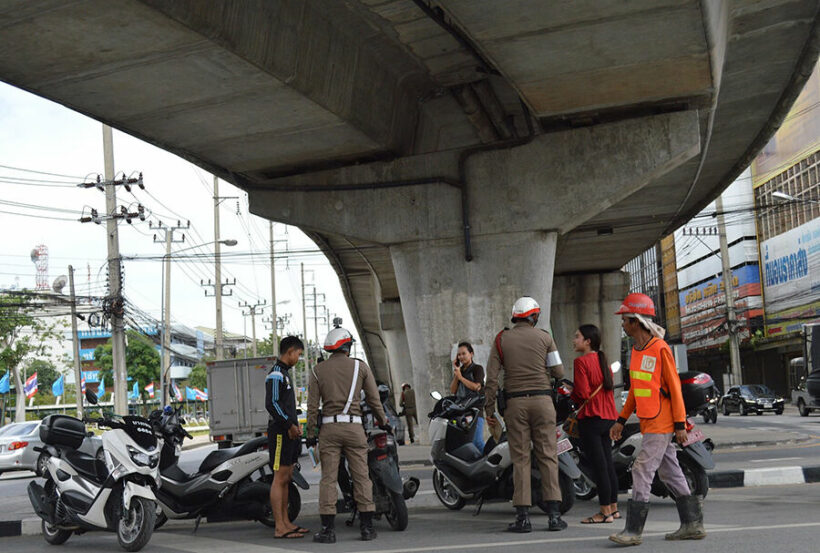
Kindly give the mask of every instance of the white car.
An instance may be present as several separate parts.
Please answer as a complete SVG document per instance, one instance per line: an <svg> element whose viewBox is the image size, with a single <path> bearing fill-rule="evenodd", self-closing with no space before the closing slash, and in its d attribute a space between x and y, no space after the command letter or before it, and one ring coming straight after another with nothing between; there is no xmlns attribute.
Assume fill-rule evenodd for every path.
<svg viewBox="0 0 820 553"><path fill-rule="evenodd" d="M10 471L34 471L39 476L43 475L48 458L48 454L33 450L35 447L40 448L44 445L40 438L40 431L41 421L28 421L17 423L10 423L0 428L0 474ZM103 460L102 441L99 436L85 437L79 451Z"/></svg>

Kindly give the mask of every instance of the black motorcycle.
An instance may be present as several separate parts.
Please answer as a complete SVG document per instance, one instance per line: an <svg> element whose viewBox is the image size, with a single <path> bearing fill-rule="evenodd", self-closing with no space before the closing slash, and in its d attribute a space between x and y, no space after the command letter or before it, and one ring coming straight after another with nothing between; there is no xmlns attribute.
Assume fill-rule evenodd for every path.
<svg viewBox="0 0 820 553"><path fill-rule="evenodd" d="M512 499L514 489L513 480L513 469L506 432L502 432L498 443L492 437L486 443L483 451L479 451L473 443L477 420L485 399L479 396L459 402L454 396L442 397L437 391L430 394L437 402L433 410L428 416L430 420L429 435L432 444L431 455L435 467L432 476L434 491L443 505L452 510L458 510L464 507L467 501L477 502L475 514L479 514L484 501L507 501ZM582 475L568 451L573 447L558 426L558 442L559 484L562 496L560 511L563 515L574 505L575 493L573 481ZM541 496L541 475L536 461L533 457L531 477L532 500L543 512L548 512L548 506Z"/></svg>
<svg viewBox="0 0 820 553"><path fill-rule="evenodd" d="M361 404L363 425L367 436L369 477L373 484L373 498L375 505L374 519L379 520L384 516L392 530L401 531L405 530L408 524L408 512L406 501L414 497L419 487L419 479L411 477L403 481L400 474L396 440L392 433L386 432L375 426L372 413L368 405L363 401ZM342 498L337 501L337 512L351 513L350 518L345 522L347 526L352 526L358 513L353 494L353 481L346 458L342 455L338 471L338 485L342 492ZM385 393L380 385L380 394L383 405L389 395L389 390Z"/></svg>
<svg viewBox="0 0 820 553"><path fill-rule="evenodd" d="M715 465L711 452L714 446L711 440L707 438L695 426L691 419L687 419L687 431L690 439L682 445L676 445L678 462L693 494L706 497L709 487L707 471L713 469ZM632 466L638 454L642 440L639 422L627 422L624 427L621 438L613 443L612 455L618 481L619 492L627 492L632 486ZM575 482L576 497L585 501L594 498L597 494L591 463L587 457L580 439L572 438L574 449L572 453L576 458L582 475ZM651 487L651 493L659 497L675 497L656 474ZM564 379L557 393L561 396L568 398L572 390L572 382ZM704 407L705 400L698 400L697 405L687 406L687 411L692 414L700 413ZM685 404L691 396L687 383L682 383Z"/></svg>
<svg viewBox="0 0 820 553"><path fill-rule="evenodd" d="M255 520L269 527L275 526L269 498L273 475L269 468L269 458L267 437L259 437L233 448L216 450L207 455L195 473L189 474L181 470L178 464L183 439L192 437L181 425L179 417L180 409L175 410L167 406L164 411L153 411L149 418L155 433L164 439L159 462L161 486L156 493L161 512L157 518L156 528L160 527L169 519L196 519L196 528L203 517L212 522L239 520ZM296 486L306 490L310 487L295 464L288 494L288 516L291 521L296 520L301 508L300 493Z"/></svg>

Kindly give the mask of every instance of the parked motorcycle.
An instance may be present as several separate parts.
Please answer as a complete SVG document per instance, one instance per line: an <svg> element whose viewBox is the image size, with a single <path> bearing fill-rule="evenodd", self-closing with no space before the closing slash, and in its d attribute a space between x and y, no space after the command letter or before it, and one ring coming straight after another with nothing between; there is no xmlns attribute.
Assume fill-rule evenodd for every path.
<svg viewBox="0 0 820 553"><path fill-rule="evenodd" d="M704 436L691 419L687 419L686 424L688 439L683 445L676 444L678 461L693 494L705 497L709 489L707 470L713 469L715 465L711 452L714 447L712 441ZM632 486L631 470L642 442L639 422L627 422L623 428L621 439L613 443L612 454L620 492L627 492ZM684 403L688 413L692 415L702 412L709 401L709 397L702 393L707 385L711 385L711 378L704 373L681 373L681 378ZM582 476L575 481L576 494L579 499L588 500L596 496L597 490L592 476L593 470L579 439L572 439ZM659 497L675 497L656 474L652 484L651 493ZM572 381L564 380L558 394L569 396L572 390Z"/></svg>
<svg viewBox="0 0 820 553"><path fill-rule="evenodd" d="M372 413L368 405L362 400L362 422L367 436L368 450L368 465L370 479L373 483L373 498L375 505L374 518L379 521L383 515L393 530L402 531L406 529L408 524L408 512L406 501L414 497L419 487L419 479L412 477L402 480L399 468L397 448L397 442L393 434L382 430L375 426ZM352 526L358 513L353 495L353 482L347 462L343 455L339 465L337 481L343 497L337 501L337 512L351 513L351 517L345 522L347 526ZM389 390L385 391L380 388L381 400L383 404L389 396Z"/></svg>
<svg viewBox="0 0 820 553"><path fill-rule="evenodd" d="M712 424L716 424L718 415L718 397L711 397L708 402L700 412L702 419L704 424L708 424L710 421Z"/></svg>
<svg viewBox="0 0 820 553"><path fill-rule="evenodd" d="M196 528L204 516L209 523L236 520L255 520L269 527L275 526L269 496L273 475L269 469L269 458L267 437L259 437L233 448L216 450L207 455L195 473L189 474L181 470L178 463L183 440L192 436L181 426L180 409L174 410L169 406L163 411L153 411L149 417L155 432L163 438L159 467L161 486L156 495L162 511L157 518L156 528L160 527L169 519L196 519ZM296 463L293 470L293 479L289 486L288 501L288 516L292 522L298 517L301 507L301 498L297 485L303 489L310 488Z"/></svg>
<svg viewBox="0 0 820 553"><path fill-rule="evenodd" d="M157 508L155 492L159 481L159 444L147 419L135 416L106 415L100 418L77 418L55 414L45 418L40 429L40 437L45 445L41 450L49 455L44 485L32 480L28 487L28 495L35 512L42 520L42 534L49 544L58 545L67 541L72 534L95 530L104 530L116 532L119 544L125 551L138 551L148 543L153 533ZM109 429L101 435L105 462L77 450L86 436L85 421ZM97 404L96 395L89 390L85 395L91 404Z"/></svg>
<svg viewBox="0 0 820 553"><path fill-rule="evenodd" d="M477 419L484 402L484 397L471 397L459 403L454 396L444 397L435 391L430 394L437 402L433 410L428 416L430 420L429 435L432 443L431 456L435 467L432 476L434 491L443 505L452 510L458 510L464 507L467 501L477 501L475 514L479 514L484 501L507 501L512 499L514 489L512 462L505 430L497 443L492 437L487 442L483 451L479 451L473 443ZM575 493L573 482L581 474L573 458L569 455L572 445L558 425L558 442L559 481L562 497L560 508L562 514L570 510L574 503ZM533 503L546 513L549 509L541 496L541 475L536 461L533 457L531 481Z"/></svg>

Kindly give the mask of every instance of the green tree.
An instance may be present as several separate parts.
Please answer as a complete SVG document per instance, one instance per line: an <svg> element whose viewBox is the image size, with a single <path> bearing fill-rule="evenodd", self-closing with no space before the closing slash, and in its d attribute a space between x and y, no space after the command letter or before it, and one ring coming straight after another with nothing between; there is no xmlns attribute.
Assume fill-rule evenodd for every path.
<svg viewBox="0 0 820 553"><path fill-rule="evenodd" d="M192 370L188 378L188 386L199 388L200 390L204 390L207 386L207 370L206 365L202 364L197 364Z"/></svg>
<svg viewBox="0 0 820 553"><path fill-rule="evenodd" d="M16 390L16 407L15 418L20 421L25 420L25 394L20 368L21 362L28 356L43 356L49 353L48 341L55 340L59 341L63 339L57 331L57 326L38 316L42 307L38 304L37 299L32 293L25 291L18 293L0 294L0 367L12 371Z"/></svg>
<svg viewBox="0 0 820 553"><path fill-rule="evenodd" d="M53 364L49 361L44 359L34 359L27 363L26 373L30 375L36 372L38 376L38 385L39 393L51 392L52 384L59 378L60 374Z"/></svg>
<svg viewBox="0 0 820 553"><path fill-rule="evenodd" d="M127 343L125 355L128 376L133 379L130 384L137 380L141 399L146 395L144 388L149 382L155 382L159 380L161 361L159 354L156 350L152 341L147 337L135 331L128 330L127 335ZM110 339L105 345L98 346L95 350L94 356L96 365L100 370L100 378L104 380L107 389L111 389L113 385L113 347Z"/></svg>

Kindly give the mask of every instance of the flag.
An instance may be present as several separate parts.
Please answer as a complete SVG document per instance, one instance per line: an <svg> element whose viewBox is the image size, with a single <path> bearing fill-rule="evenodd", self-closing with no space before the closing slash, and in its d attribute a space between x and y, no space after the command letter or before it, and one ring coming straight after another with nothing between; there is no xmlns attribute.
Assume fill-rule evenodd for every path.
<svg viewBox="0 0 820 553"><path fill-rule="evenodd" d="M195 390L187 386L185 388L185 393L186 401L195 401L196 399L196 395Z"/></svg>
<svg viewBox="0 0 820 553"><path fill-rule="evenodd" d="M38 389L37 373L35 371L26 381L24 387L24 391L27 398L30 399L37 393Z"/></svg>
<svg viewBox="0 0 820 553"><path fill-rule="evenodd" d="M208 396L207 389L203 391L195 387L194 386L193 390L195 394L195 400L202 401L206 401L208 400Z"/></svg>
<svg viewBox="0 0 820 553"><path fill-rule="evenodd" d="M134 381L133 387L131 392L129 395L129 399L135 400L139 398L139 391L138 382Z"/></svg>
<svg viewBox="0 0 820 553"><path fill-rule="evenodd" d="M84 395L86 391L86 380L84 374L81 377L81 391Z"/></svg>
<svg viewBox="0 0 820 553"><path fill-rule="evenodd" d="M0 379L0 394L7 394L10 390L10 371L7 371L5 375Z"/></svg>
<svg viewBox="0 0 820 553"><path fill-rule="evenodd" d="M145 386L144 390L148 393L150 398L154 398L155 397L154 390L154 383L152 382Z"/></svg>
<svg viewBox="0 0 820 553"><path fill-rule="evenodd" d="M52 394L56 397L64 395L64 378L62 374L52 385Z"/></svg>
<svg viewBox="0 0 820 553"><path fill-rule="evenodd" d="M174 396L177 401L183 401L183 396L181 391L177 385L175 381L172 380L171 383Z"/></svg>
<svg viewBox="0 0 820 553"><path fill-rule="evenodd" d="M104 381L104 378L101 378L100 381L98 389L98 399L101 399L104 395L106 393Z"/></svg>

